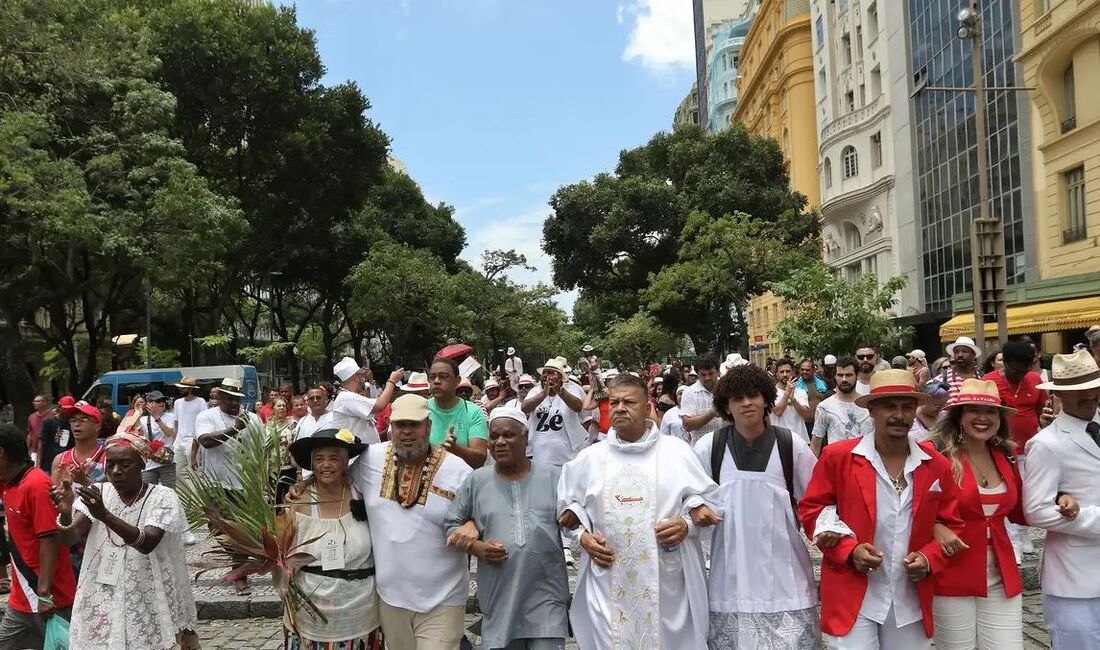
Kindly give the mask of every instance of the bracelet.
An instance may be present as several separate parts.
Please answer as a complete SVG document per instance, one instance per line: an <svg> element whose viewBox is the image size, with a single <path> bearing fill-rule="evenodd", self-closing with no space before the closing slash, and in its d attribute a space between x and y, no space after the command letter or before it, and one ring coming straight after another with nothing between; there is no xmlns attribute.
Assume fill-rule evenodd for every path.
<svg viewBox="0 0 1100 650"><path fill-rule="evenodd" d="M141 545L145 538L144 530L139 530L139 534L135 540L126 544L130 546L136 548Z"/></svg>
<svg viewBox="0 0 1100 650"><path fill-rule="evenodd" d="M387 383L393 384L393 385L396 389L398 386L396 382L395 382L391 379L387 379Z"/></svg>
<svg viewBox="0 0 1100 650"><path fill-rule="evenodd" d="M46 595L38 595L37 598L39 604L44 604L51 607L56 606L52 598L52 594L48 594Z"/></svg>
<svg viewBox="0 0 1100 650"><path fill-rule="evenodd" d="M66 528L72 525L72 518L70 514L70 520L68 524L62 523L62 515L63 514L59 513L56 518L55 523L59 528Z"/></svg>

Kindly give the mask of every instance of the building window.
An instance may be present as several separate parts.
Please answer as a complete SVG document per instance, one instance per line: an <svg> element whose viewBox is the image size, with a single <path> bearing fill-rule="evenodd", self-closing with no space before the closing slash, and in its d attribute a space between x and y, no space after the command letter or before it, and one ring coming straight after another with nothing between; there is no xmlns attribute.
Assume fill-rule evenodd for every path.
<svg viewBox="0 0 1100 650"><path fill-rule="evenodd" d="M824 185L826 189L832 188L832 177L831 162L829 158L825 158L823 166Z"/></svg>
<svg viewBox="0 0 1100 650"><path fill-rule="evenodd" d="M850 65L852 61L851 42L851 38L850 34L846 33L842 36L841 43L841 57L842 65L846 66Z"/></svg>
<svg viewBox="0 0 1100 650"><path fill-rule="evenodd" d="M861 83L859 86L859 92L860 106L866 106L867 102L866 91L866 85Z"/></svg>
<svg viewBox="0 0 1100 650"><path fill-rule="evenodd" d="M855 96L853 91L847 91L845 94L845 100L848 113L855 111Z"/></svg>
<svg viewBox="0 0 1100 650"><path fill-rule="evenodd" d="M856 30L856 49L854 55L854 59L858 61L863 61L863 45L862 26L857 25Z"/></svg>
<svg viewBox="0 0 1100 650"><path fill-rule="evenodd" d="M816 19L815 24L815 30L817 42L816 45L818 49L824 44L824 40L823 17L819 15Z"/></svg>
<svg viewBox="0 0 1100 650"><path fill-rule="evenodd" d="M871 71L870 75L871 95L873 99L877 99L882 94L881 75L880 66L875 66Z"/></svg>
<svg viewBox="0 0 1100 650"><path fill-rule="evenodd" d="M1074 69L1072 63L1066 68L1063 77L1063 85L1065 108L1065 118L1062 123L1062 133L1065 133L1076 128L1075 84L1074 75Z"/></svg>
<svg viewBox="0 0 1100 650"><path fill-rule="evenodd" d="M842 149L843 173L845 179L849 179L858 175L858 157L855 148L850 145Z"/></svg>
<svg viewBox="0 0 1100 650"><path fill-rule="evenodd" d="M876 37L879 31L877 7L877 3L873 3L868 7L867 14L867 19L868 31L872 40Z"/></svg>
<svg viewBox="0 0 1100 650"><path fill-rule="evenodd" d="M881 132L876 132L870 137L871 145L871 156L872 168L876 169L880 167L882 163L882 143Z"/></svg>
<svg viewBox="0 0 1100 650"><path fill-rule="evenodd" d="M1064 244L1084 239L1087 235L1086 218L1086 201L1084 167L1081 166L1068 171L1064 174L1067 213L1066 228L1063 234Z"/></svg>
<svg viewBox="0 0 1100 650"><path fill-rule="evenodd" d="M1036 19L1049 11L1050 4L1049 0L1036 0L1035 4L1036 10Z"/></svg>

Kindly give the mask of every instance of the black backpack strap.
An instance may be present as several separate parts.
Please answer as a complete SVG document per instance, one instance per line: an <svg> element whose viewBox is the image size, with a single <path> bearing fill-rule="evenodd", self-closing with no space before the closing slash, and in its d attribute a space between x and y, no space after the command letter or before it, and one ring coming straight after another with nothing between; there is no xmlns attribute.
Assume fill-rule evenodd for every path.
<svg viewBox="0 0 1100 650"><path fill-rule="evenodd" d="M710 462L712 479L717 483L719 483L720 471L724 458L724 454L730 435L730 426L726 425L712 433L711 464Z"/></svg>
<svg viewBox="0 0 1100 650"><path fill-rule="evenodd" d="M793 459L793 435L791 431L783 427L773 426L780 459L786 485L794 515L796 526L800 526L800 521L798 515L798 505L794 494Z"/></svg>

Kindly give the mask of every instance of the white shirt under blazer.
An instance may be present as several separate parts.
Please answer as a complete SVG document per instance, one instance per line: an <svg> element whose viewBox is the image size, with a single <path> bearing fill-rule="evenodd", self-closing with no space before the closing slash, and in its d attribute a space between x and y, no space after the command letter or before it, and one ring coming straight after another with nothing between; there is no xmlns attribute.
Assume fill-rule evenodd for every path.
<svg viewBox="0 0 1100 650"><path fill-rule="evenodd" d="M1087 422L1063 412L1026 444L1027 462L1023 477L1024 513L1030 525L1047 529L1041 572L1041 586L1044 594L1067 598L1100 598L1100 447L1090 437L1085 429ZM1080 505L1080 512L1075 519L1063 518L1058 512L1055 501L1059 492L1071 495ZM1100 422L1100 416L1093 419Z"/></svg>

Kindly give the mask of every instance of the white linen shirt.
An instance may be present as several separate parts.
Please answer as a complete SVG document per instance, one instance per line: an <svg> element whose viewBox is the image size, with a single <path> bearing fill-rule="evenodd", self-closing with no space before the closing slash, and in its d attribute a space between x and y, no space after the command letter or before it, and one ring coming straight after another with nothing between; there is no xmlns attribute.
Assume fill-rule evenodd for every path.
<svg viewBox="0 0 1100 650"><path fill-rule="evenodd" d="M932 458L913 441L909 441L910 452L903 469L906 482L905 490L899 498L875 445L873 436L864 436L851 453L867 457L876 471L876 517L874 544L883 554L881 569L868 575L868 586L859 615L883 625L892 605L896 623L899 627L923 620L916 584L909 579L902 561L908 555L912 524L913 488L913 473L921 462Z"/></svg>

